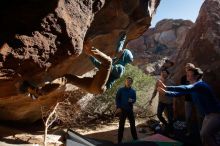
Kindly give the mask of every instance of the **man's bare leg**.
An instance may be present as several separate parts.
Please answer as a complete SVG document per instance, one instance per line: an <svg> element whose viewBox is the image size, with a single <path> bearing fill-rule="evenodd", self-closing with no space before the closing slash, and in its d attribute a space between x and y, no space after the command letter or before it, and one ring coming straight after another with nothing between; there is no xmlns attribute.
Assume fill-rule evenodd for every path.
<svg viewBox="0 0 220 146"><path fill-rule="evenodd" d="M112 59L108 56L97 49L93 49L90 44L89 42L85 42L84 50L87 55L95 57L95 58L101 62L100 68L99 69L93 77L85 77L81 78L77 76L70 74L65 74L63 77L55 79L51 84L64 85L67 83L73 84L74 85L90 93L96 94L100 94L106 91L106 84L107 82L111 71ZM44 87L41 89L44 90ZM43 91L44 93L47 91Z"/></svg>
<svg viewBox="0 0 220 146"><path fill-rule="evenodd" d="M52 81L52 82L41 87L32 87L35 89L30 90L31 85L27 86L27 92L28 92L38 98L38 96L44 95L49 93L56 89L61 85L65 85L66 83L70 83L90 93L95 94L100 94L106 91L106 84L109 78L110 72L111 72L112 60L111 58L97 49L92 49L91 45L87 42L85 42L85 45L84 50L86 54L94 57L101 62L99 69L93 77L85 77L81 78L75 75L70 74L66 74L62 77L56 79Z"/></svg>

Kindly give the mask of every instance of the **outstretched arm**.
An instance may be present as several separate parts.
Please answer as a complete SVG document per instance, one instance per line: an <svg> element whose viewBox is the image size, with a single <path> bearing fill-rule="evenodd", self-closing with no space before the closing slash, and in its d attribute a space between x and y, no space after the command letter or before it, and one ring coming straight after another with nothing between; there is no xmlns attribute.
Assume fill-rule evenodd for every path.
<svg viewBox="0 0 220 146"><path fill-rule="evenodd" d="M93 49L90 43L91 42L86 41L84 44L84 51L87 55L95 57L97 60L101 62L99 68L99 69L93 77L79 77L75 75L70 74L66 74L61 77L54 80L49 84L43 86L41 89L44 94L47 94L51 92L51 88L49 87L53 87L52 89L58 88L59 86L64 85L68 83L72 84L90 93L95 94L100 94L106 91L106 83L109 78L109 75L111 70L112 62L111 58L103 53L97 49Z"/></svg>
<svg viewBox="0 0 220 146"><path fill-rule="evenodd" d="M68 80L66 81L77 86L81 88L90 93L96 94L100 94L106 91L106 84L109 78L110 73L112 64L112 59L108 56L97 49L93 48L90 42L89 41L85 41L84 46L84 50L86 54L95 58L100 62L99 69L93 77L86 77L80 78L74 75L70 75L70 74L63 76Z"/></svg>
<svg viewBox="0 0 220 146"><path fill-rule="evenodd" d="M90 42L88 41L85 42L84 50L87 55L94 57L100 62L99 69L93 77L86 77L80 78L74 75L72 75L68 74L64 76L66 78L67 82L75 85L85 90L90 93L96 94L100 94L106 91L106 84L109 78L110 73L112 64L112 59L108 56L97 49L93 48L92 47Z"/></svg>
<svg viewBox="0 0 220 146"><path fill-rule="evenodd" d="M194 90L195 86L193 85L186 85L172 86L167 86L164 84L163 84L161 80L158 80L158 87L159 87L168 91L172 91L177 92L175 91L180 92L192 92L190 91Z"/></svg>
<svg viewBox="0 0 220 146"><path fill-rule="evenodd" d="M102 52L97 49L93 47L92 46L90 42L89 41L85 41L84 46L84 52L89 56L95 57L94 58L98 61L103 64L109 64L107 63L112 62L112 59L108 56Z"/></svg>
<svg viewBox="0 0 220 146"><path fill-rule="evenodd" d="M177 86L166 86L166 90L170 91L179 92L188 92L189 93L194 90L195 86L193 85L181 85Z"/></svg>
<svg viewBox="0 0 220 146"><path fill-rule="evenodd" d="M190 92L184 91L186 92L181 91L183 92L179 91L169 91L164 89L160 87L158 87L157 90L160 94L165 96L172 97L177 97L190 94Z"/></svg>

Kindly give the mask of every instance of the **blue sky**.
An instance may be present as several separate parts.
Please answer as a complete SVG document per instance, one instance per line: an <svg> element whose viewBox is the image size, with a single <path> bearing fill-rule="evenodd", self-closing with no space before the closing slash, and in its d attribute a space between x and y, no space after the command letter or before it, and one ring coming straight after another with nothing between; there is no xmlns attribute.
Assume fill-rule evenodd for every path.
<svg viewBox="0 0 220 146"><path fill-rule="evenodd" d="M161 2L157 10L157 11L152 20L151 27L154 27L157 22L161 20L166 18L179 19L185 19L190 20L194 22L196 22L195 21L197 17L201 6L204 1L205 0L161 0Z"/></svg>

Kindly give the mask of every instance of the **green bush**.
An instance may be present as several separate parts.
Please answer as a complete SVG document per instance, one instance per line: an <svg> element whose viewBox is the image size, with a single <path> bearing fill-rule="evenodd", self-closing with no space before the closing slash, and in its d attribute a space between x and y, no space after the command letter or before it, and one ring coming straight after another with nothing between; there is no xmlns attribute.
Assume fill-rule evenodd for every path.
<svg viewBox="0 0 220 146"><path fill-rule="evenodd" d="M128 76L132 77L134 81L132 87L136 90L137 98L135 105L136 112L138 115L143 114L145 115L152 114L150 109L148 109L146 105L147 101L149 101L149 96L151 96L152 91L155 84L155 78L149 75L147 75L141 70L138 67L130 65L126 65L126 70L124 74L121 78L116 81L112 88L108 90L103 94L95 97L87 106L87 113L89 113L94 117L101 118L106 116L110 118L114 115L115 105L115 97L117 92L119 88L123 87L126 77Z"/></svg>
<svg viewBox="0 0 220 146"><path fill-rule="evenodd" d="M146 108L146 104L149 99L149 93L151 93L154 87L155 83L156 82L155 77L145 74L142 70L135 66L131 65L127 65L126 68L126 70L124 74L121 78L117 80L111 89L107 90L104 96L107 96L110 100L110 98L114 100L115 100L115 96L119 88L124 86L124 82L126 78L127 77L129 76L133 78L134 81L132 86L136 91L137 97L137 101L135 105L136 106L139 108L145 109ZM151 94L150 95L151 97Z"/></svg>

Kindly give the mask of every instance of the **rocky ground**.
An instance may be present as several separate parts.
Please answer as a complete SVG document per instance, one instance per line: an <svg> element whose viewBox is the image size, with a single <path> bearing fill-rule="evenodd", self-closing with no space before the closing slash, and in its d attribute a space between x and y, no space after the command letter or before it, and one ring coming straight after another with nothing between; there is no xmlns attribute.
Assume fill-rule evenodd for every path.
<svg viewBox="0 0 220 146"><path fill-rule="evenodd" d="M1 123L0 130L0 145L3 146L14 145L14 146L19 144L20 145L31 145L33 146L33 144L37 146L38 145L43 145L43 141L44 131L43 124L42 126L32 125L26 125L11 123ZM60 141L59 140L61 136L61 134L62 130L57 133L55 132L49 132L48 139L48 146L55 146L62 145L62 142Z"/></svg>
<svg viewBox="0 0 220 146"><path fill-rule="evenodd" d="M83 135L86 135L88 137L102 140L106 140L110 141L114 143L117 143L118 122L116 119L116 121L104 125L100 125L96 127L96 128L92 130L86 129L80 130L82 129L80 129L75 130ZM144 133L139 132L142 128L146 128L146 119L137 119L136 122L137 128L138 138L142 138L152 134L152 131L150 129ZM127 142L132 141L132 137L130 131L129 124L126 120L124 135L123 140L123 142Z"/></svg>
<svg viewBox="0 0 220 146"><path fill-rule="evenodd" d="M26 146L35 144L36 145L43 145L43 138L44 130L42 126L37 126L32 125L32 126L18 125L2 123L0 127L0 145L3 146L11 146L19 144L22 145ZM115 120L110 123L106 124L101 124L87 128L89 127L79 128L74 128L74 131L91 138L101 139L102 140L107 140L116 143L117 141L117 136L118 122L116 118ZM65 134L66 129L59 129L55 130L55 128L51 130L50 131L48 137L48 145L51 146L62 146L63 144L62 139L62 135L66 135ZM129 126L129 122L126 122L124 134L124 141L131 141L132 139L130 132ZM143 119L138 119L136 123L137 127L137 131L140 131L142 127L146 127L146 124L142 124L147 120ZM153 133L150 131L145 132L147 133L142 133L138 132L138 137L141 138L151 134Z"/></svg>
<svg viewBox="0 0 220 146"><path fill-rule="evenodd" d="M43 141L44 129L42 126L30 125L18 125L11 124L1 123L0 130L0 146L15 146L19 144L21 146L36 146L43 145ZM76 127L72 129L76 132L89 138L94 138L94 139L110 141L110 142L117 143L117 138L118 120L116 117L114 120L108 123L101 124L101 123L94 126L93 123L87 125L79 128ZM171 138L182 142L184 146L200 146L199 137L199 133L197 132L192 135L193 136L186 137L183 132L176 130L173 132L175 133L174 137L169 137L171 136L163 131L157 131L160 133ZM64 146L64 139L67 129L60 129L55 126L49 131L47 140L48 142L48 146ZM136 127L139 140L140 139L154 134L154 132L149 127L148 118L140 118L136 120ZM132 137L130 132L129 123L126 121L124 133L123 142L128 142L132 141Z"/></svg>

